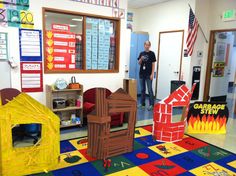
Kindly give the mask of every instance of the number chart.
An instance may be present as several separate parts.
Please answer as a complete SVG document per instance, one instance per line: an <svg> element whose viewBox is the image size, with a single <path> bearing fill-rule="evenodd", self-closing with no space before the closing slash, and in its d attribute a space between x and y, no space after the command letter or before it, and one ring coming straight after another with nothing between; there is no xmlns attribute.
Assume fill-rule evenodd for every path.
<svg viewBox="0 0 236 176"><path fill-rule="evenodd" d="M29 0L2 0L4 1L0 1L0 26L8 27L27 28L31 29L34 28L34 20L33 13L28 10L29 8Z"/></svg>

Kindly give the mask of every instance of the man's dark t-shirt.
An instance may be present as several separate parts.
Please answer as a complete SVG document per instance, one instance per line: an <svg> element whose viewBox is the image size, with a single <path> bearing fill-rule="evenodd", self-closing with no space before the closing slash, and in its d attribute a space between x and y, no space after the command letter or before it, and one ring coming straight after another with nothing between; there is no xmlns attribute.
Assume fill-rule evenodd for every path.
<svg viewBox="0 0 236 176"><path fill-rule="evenodd" d="M155 62L156 62L156 60L155 53L152 51L147 51L149 52L144 51L142 52L141 52L138 58L138 61L143 55L144 57L144 58L140 66L140 70L139 74L140 78L149 78L152 72L152 63Z"/></svg>

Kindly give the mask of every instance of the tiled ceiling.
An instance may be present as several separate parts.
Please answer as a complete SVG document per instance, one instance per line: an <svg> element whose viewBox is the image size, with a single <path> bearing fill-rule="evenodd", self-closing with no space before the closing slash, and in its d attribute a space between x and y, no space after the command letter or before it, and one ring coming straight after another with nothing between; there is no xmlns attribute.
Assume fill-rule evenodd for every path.
<svg viewBox="0 0 236 176"><path fill-rule="evenodd" d="M168 0L128 0L128 8L140 8L153 5L153 4L157 4L163 2L170 1Z"/></svg>

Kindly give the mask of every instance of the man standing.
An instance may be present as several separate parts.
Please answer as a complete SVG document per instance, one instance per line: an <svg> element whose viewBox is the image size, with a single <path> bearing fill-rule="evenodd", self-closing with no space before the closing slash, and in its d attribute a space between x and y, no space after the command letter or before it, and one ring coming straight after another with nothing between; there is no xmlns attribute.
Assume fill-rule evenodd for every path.
<svg viewBox="0 0 236 176"><path fill-rule="evenodd" d="M140 72L139 72L141 91L141 103L142 104L138 105L144 109L145 108L146 88L146 83L147 85L149 96L149 105L148 110L152 110L154 105L154 97L152 87L152 81L154 77L154 72L156 59L155 54L154 52L150 50L151 45L151 41L147 41L144 43L144 47L145 51L141 52L138 58L138 62L140 66Z"/></svg>

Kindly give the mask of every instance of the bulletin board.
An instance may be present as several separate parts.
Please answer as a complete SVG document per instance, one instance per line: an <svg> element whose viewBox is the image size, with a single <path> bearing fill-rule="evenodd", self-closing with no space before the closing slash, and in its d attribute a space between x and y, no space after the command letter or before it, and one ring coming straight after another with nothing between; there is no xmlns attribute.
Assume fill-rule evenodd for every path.
<svg viewBox="0 0 236 176"><path fill-rule="evenodd" d="M21 80L21 91L24 92L42 92L43 90L43 82L42 55L42 34L41 30L25 29L19 29L19 39L20 59Z"/></svg>
<svg viewBox="0 0 236 176"><path fill-rule="evenodd" d="M43 23L44 35L44 53L45 57L44 64L44 72L47 73L110 73L119 72L119 59L120 37L120 18L100 16L93 15L89 14L66 11L48 8L43 8L43 13L44 19ZM76 25L72 24L73 19L69 19L63 23L56 21L49 20L51 13L64 16L64 18L69 18L64 15L69 15L76 16L81 19L82 26L81 33L76 33L74 29ZM50 25L47 20L51 22Z"/></svg>

